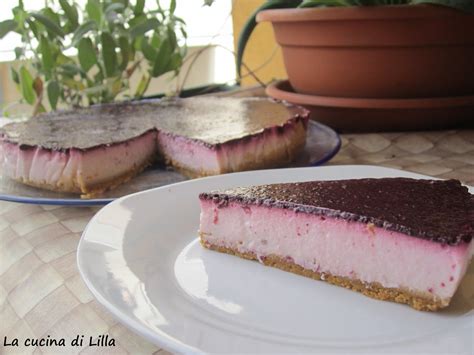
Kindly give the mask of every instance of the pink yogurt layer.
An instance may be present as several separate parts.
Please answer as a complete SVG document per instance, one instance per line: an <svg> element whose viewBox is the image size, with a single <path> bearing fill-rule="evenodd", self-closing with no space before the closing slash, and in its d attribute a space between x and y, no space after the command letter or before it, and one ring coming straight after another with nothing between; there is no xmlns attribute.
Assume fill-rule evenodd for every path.
<svg viewBox="0 0 474 355"><path fill-rule="evenodd" d="M305 123L302 119L296 123L287 124L281 127L272 127L264 130L259 134L247 137L242 140L231 141L213 146L209 146L201 142L184 137L170 134L166 132L158 131L157 136L158 147L160 155L172 160L173 163L203 175L212 175L240 171L261 166L267 166L273 164L265 164L270 156L279 157L280 161L291 161L294 157L289 156L290 146L297 135L306 135Z"/></svg>
<svg viewBox="0 0 474 355"><path fill-rule="evenodd" d="M62 191L81 192L80 186L92 186L120 176L125 173L144 164L153 157L156 150L156 132L150 131L141 136L123 143L101 146L85 151L74 149L59 151L44 149L40 147L22 148L15 144L4 141L0 143L0 166L4 174L15 180L51 188Z"/></svg>
<svg viewBox="0 0 474 355"><path fill-rule="evenodd" d="M268 163L269 156L282 161L290 161L293 157L289 156L289 147L294 138L305 138L305 123L302 119L294 124L290 123L279 127L271 127L253 136L212 146L199 141L155 130L149 131L140 136L121 143L100 146L85 150L72 149L60 150L52 150L39 147L22 148L17 144L0 139L0 167L4 175L22 182L56 190L80 193L83 186L89 187L108 182L140 167L152 160L159 154L179 167L192 171L199 175L211 175L274 165L272 162Z"/></svg>
<svg viewBox="0 0 474 355"><path fill-rule="evenodd" d="M205 171L211 173L218 174L220 171L220 167L216 151L200 143L181 136L177 136L164 132L158 131L157 138L157 143L159 155L172 160L173 163L185 168L199 172Z"/></svg>
<svg viewBox="0 0 474 355"><path fill-rule="evenodd" d="M232 203L225 207L219 207L211 200L202 199L201 204L200 231L207 243L231 248L243 253L252 252L261 261L268 255L276 255L290 260L308 270L356 279L367 283L376 282L387 288L403 288L435 297L447 301L453 296L465 273L474 248L472 242L453 246L446 245L410 236L361 223L297 212L290 210Z"/></svg>

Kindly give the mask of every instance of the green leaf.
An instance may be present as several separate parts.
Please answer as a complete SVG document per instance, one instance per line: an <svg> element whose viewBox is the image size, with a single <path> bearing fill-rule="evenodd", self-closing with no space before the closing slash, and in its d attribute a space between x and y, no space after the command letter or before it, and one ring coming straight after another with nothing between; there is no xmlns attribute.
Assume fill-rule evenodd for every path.
<svg viewBox="0 0 474 355"><path fill-rule="evenodd" d="M59 14L55 11L53 11L50 7L46 7L39 12L48 18L59 27L61 28L61 22Z"/></svg>
<svg viewBox="0 0 474 355"><path fill-rule="evenodd" d="M123 84L122 80L120 78L117 78L113 79L108 79L107 82L107 91L112 95L110 96L114 97L122 91L124 87Z"/></svg>
<svg viewBox="0 0 474 355"><path fill-rule="evenodd" d="M80 91L85 89L85 87L83 83L80 81L65 77L61 79L61 82L69 88L73 90L78 90Z"/></svg>
<svg viewBox="0 0 474 355"><path fill-rule="evenodd" d="M14 15L14 20L18 23L16 24L21 24L25 22L26 18L29 16L27 12L26 11L25 12L23 7L18 6L14 8L13 9L12 11Z"/></svg>
<svg viewBox="0 0 474 355"><path fill-rule="evenodd" d="M103 71L101 70L97 72L94 76L94 81L97 83L99 83L103 81L104 79Z"/></svg>
<svg viewBox="0 0 474 355"><path fill-rule="evenodd" d="M171 15L174 14L174 13L176 9L176 0L171 0L170 2L170 6L169 10Z"/></svg>
<svg viewBox="0 0 474 355"><path fill-rule="evenodd" d="M177 39L173 28L169 25L167 29L167 34L169 43L170 43L171 50L173 53L177 46Z"/></svg>
<svg viewBox="0 0 474 355"><path fill-rule="evenodd" d="M110 3L106 8L105 13L105 17L109 23L113 26L121 26L120 22L120 18L118 17L118 13L122 13L123 12L125 8L123 4L121 3Z"/></svg>
<svg viewBox="0 0 474 355"><path fill-rule="evenodd" d="M136 3L135 7L134 7L133 11L135 15L139 15L143 13L145 2L145 0L137 0Z"/></svg>
<svg viewBox="0 0 474 355"><path fill-rule="evenodd" d="M136 97L141 97L146 92L146 88L147 90L151 78L149 75L145 74L144 73L137 87L135 94Z"/></svg>
<svg viewBox="0 0 474 355"><path fill-rule="evenodd" d="M148 61L153 62L154 62L155 59L157 54L157 50L152 46L149 44L148 39L147 37L143 37L141 41L141 50L144 56Z"/></svg>
<svg viewBox="0 0 474 355"><path fill-rule="evenodd" d="M58 66L65 65L63 64L74 62L74 60L69 57L65 55L61 52L60 51L57 55L56 62Z"/></svg>
<svg viewBox="0 0 474 355"><path fill-rule="evenodd" d="M182 26L180 29L181 35L184 36L182 37L186 39L188 36L186 31Z"/></svg>
<svg viewBox="0 0 474 355"><path fill-rule="evenodd" d="M76 29L78 25L78 13L76 7L70 5L68 0L59 0L59 3L65 14L72 26L72 30Z"/></svg>
<svg viewBox="0 0 474 355"><path fill-rule="evenodd" d="M0 39L1 39L6 36L9 32L13 31L17 28L17 24L15 20L10 20L7 20L0 22Z"/></svg>
<svg viewBox="0 0 474 355"><path fill-rule="evenodd" d="M83 38L79 41L78 48L78 56L79 62L83 70L87 73L91 68L93 66L97 63L97 56L94 47L90 38Z"/></svg>
<svg viewBox="0 0 474 355"><path fill-rule="evenodd" d="M62 38L64 37L64 33L60 27L54 22L51 19L44 15L39 13L31 13L30 16L32 17L46 27L46 28L49 32L58 36Z"/></svg>
<svg viewBox="0 0 474 355"><path fill-rule="evenodd" d="M160 26L160 22L155 18L150 18L145 21L141 23L138 24L130 29L130 37L135 38L142 35L151 30L155 29Z"/></svg>
<svg viewBox="0 0 474 355"><path fill-rule="evenodd" d="M184 21L185 20L179 17L175 16L173 18L174 22L178 22L182 24L182 25L186 25L186 22Z"/></svg>
<svg viewBox="0 0 474 355"><path fill-rule="evenodd" d="M169 70L173 70L177 71L181 67L183 59L181 55L179 53L175 53L171 56L170 61L168 65L169 69Z"/></svg>
<svg viewBox="0 0 474 355"><path fill-rule="evenodd" d="M152 67L152 76L157 77L163 74L168 71L169 71L168 67L171 59L172 50L169 41L165 40L161 44Z"/></svg>
<svg viewBox="0 0 474 355"><path fill-rule="evenodd" d="M75 46L79 40L83 38L84 35L93 30L97 30L97 24L93 21L87 21L81 25L75 30L71 43L72 46Z"/></svg>
<svg viewBox="0 0 474 355"><path fill-rule="evenodd" d="M86 11L90 19L96 22L97 26L101 23L102 17L102 12L100 4L95 0L89 0L86 5Z"/></svg>
<svg viewBox="0 0 474 355"><path fill-rule="evenodd" d="M59 85L57 81L50 81L47 86L47 90L48 98L50 105L53 110L56 110L57 104L59 97L60 93L60 89Z"/></svg>
<svg viewBox="0 0 474 355"><path fill-rule="evenodd" d="M36 39L40 40L41 35L40 30L39 32L38 27L33 19L29 18L25 20L27 21L26 22L33 33Z"/></svg>
<svg viewBox="0 0 474 355"><path fill-rule="evenodd" d="M20 80L18 72L12 67L10 67L10 72L12 80L17 84L21 83L20 82Z"/></svg>
<svg viewBox="0 0 474 355"><path fill-rule="evenodd" d="M125 8L124 4L120 3L111 3L106 7L105 12L106 14L112 12L120 12L124 10Z"/></svg>
<svg viewBox="0 0 474 355"><path fill-rule="evenodd" d="M121 60L119 68L121 71L125 70L130 59L130 44L127 37L123 36L119 38L119 43L121 58Z"/></svg>
<svg viewBox="0 0 474 355"><path fill-rule="evenodd" d="M85 77L86 75L85 73L76 63L72 62L70 63L63 64L59 66L62 70L62 74L71 78L78 74L82 76L80 77Z"/></svg>
<svg viewBox="0 0 474 355"><path fill-rule="evenodd" d="M102 53L102 58L104 66L106 77L111 77L115 75L117 67L117 56L115 50L116 45L114 40L110 33L106 32L101 33Z"/></svg>
<svg viewBox="0 0 474 355"><path fill-rule="evenodd" d="M33 79L31 75L27 69L23 66L21 66L19 71L20 79L20 89L23 97L28 104L33 105L35 100L35 93L33 87Z"/></svg>
<svg viewBox="0 0 474 355"><path fill-rule="evenodd" d="M15 58L18 60L19 59L23 56L24 52L24 48L20 47L15 47L14 51L15 53Z"/></svg>
<svg viewBox="0 0 474 355"><path fill-rule="evenodd" d="M131 61L135 60L136 55L134 54L136 54L136 50L132 41L130 48L129 59L129 61Z"/></svg>
<svg viewBox="0 0 474 355"><path fill-rule="evenodd" d="M151 39L150 43L152 47L158 49L163 39L162 39L160 35L155 32L154 32L151 38Z"/></svg>
<svg viewBox="0 0 474 355"><path fill-rule="evenodd" d="M53 56L52 51L50 47L49 42L44 36L41 36L39 46L42 62L44 70L48 72L53 68L54 64Z"/></svg>
<svg viewBox="0 0 474 355"><path fill-rule="evenodd" d="M136 26L141 23L145 22L147 19L146 15L142 14L141 14L134 17L128 21L129 27L132 28Z"/></svg>

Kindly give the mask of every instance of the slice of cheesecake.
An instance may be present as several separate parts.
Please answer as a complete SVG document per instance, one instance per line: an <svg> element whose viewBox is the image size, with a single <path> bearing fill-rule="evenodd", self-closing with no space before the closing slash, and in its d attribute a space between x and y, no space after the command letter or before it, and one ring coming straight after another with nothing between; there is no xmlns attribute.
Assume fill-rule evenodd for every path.
<svg viewBox="0 0 474 355"><path fill-rule="evenodd" d="M305 109L262 98L235 98L202 97L190 99L156 100L111 104L41 115L24 122L13 123L0 128L0 168L5 176L30 185L51 190L78 193L88 196L107 190L133 177L156 160L162 160L190 177L211 175L238 171L281 166L291 162L303 148L305 143L308 113Z"/></svg>
<svg viewBox="0 0 474 355"><path fill-rule="evenodd" d="M419 180L403 178L383 178L333 181L321 181L266 185L200 194L201 212L199 233L202 245L207 248L256 260L264 264L354 290L374 298L408 304L417 310L437 310L448 305L465 273L473 251L474 215L474 198L459 181Z"/></svg>

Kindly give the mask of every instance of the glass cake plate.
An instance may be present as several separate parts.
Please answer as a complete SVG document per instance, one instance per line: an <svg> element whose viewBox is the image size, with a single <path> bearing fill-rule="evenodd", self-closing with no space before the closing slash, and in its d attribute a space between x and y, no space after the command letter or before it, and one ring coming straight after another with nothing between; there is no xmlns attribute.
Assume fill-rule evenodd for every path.
<svg viewBox="0 0 474 355"><path fill-rule="evenodd" d="M103 205L123 196L133 193L182 181L189 179L188 178L172 169L161 166L156 166L148 169L138 176L110 191L96 198L84 199L79 197L79 195L49 191L28 186L17 182L4 176L0 170L0 200L34 204L67 205L80 205L84 206L99 205ZM324 163L330 159L338 152L341 143L339 135L335 131L329 127L317 122L309 121L306 145L304 150L295 162L289 166L293 167L316 166Z"/></svg>

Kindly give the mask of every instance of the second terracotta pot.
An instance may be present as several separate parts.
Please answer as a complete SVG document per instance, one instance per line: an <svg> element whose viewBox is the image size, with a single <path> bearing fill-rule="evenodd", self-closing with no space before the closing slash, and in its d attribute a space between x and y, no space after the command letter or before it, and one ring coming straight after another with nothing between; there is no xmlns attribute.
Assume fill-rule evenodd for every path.
<svg viewBox="0 0 474 355"><path fill-rule="evenodd" d="M257 21L272 21L277 42L281 45L287 72L292 86L297 92L316 95L339 97L389 98L440 97L474 94L474 15L440 6L419 5L415 6L384 6L268 10L258 13Z"/></svg>

